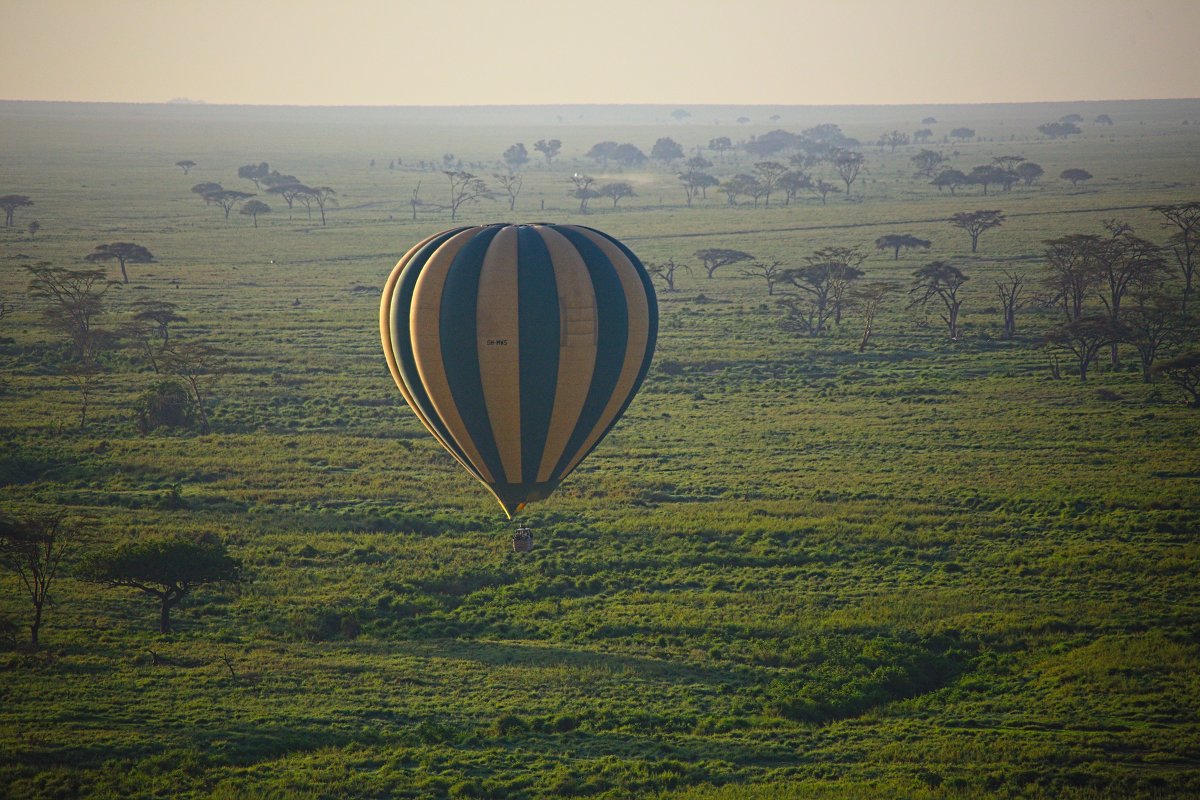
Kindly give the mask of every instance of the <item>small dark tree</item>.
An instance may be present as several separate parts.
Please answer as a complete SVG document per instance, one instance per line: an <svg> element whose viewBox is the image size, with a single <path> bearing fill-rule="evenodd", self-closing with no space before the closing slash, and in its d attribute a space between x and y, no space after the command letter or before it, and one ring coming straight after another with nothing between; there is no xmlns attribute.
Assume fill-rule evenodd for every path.
<svg viewBox="0 0 1200 800"><path fill-rule="evenodd" d="M913 272L914 280L909 292L913 298L909 307L924 307L935 298L942 303L944 310L940 315L947 326L949 337L952 341L958 341L961 331L959 320L962 302L959 292L969 278L958 268L946 262L934 261Z"/></svg>
<svg viewBox="0 0 1200 800"><path fill-rule="evenodd" d="M1007 172L1015 172L1016 166L1025 161L1024 155L1005 155L994 157L992 161L994 165Z"/></svg>
<svg viewBox="0 0 1200 800"><path fill-rule="evenodd" d="M32 275L28 290L31 297L45 302L43 316L51 327L65 332L71 339L73 356L81 362L94 360L101 340L94 321L103 311L102 297L115 283L108 280L103 270L71 270L53 267L43 263L25 269Z"/></svg>
<svg viewBox="0 0 1200 800"><path fill-rule="evenodd" d="M763 279L766 283L769 296L773 296L775 287L783 277L783 269L781 261L762 262L756 261L746 267L740 268L739 272L744 276Z"/></svg>
<svg viewBox="0 0 1200 800"><path fill-rule="evenodd" d="M599 191L591 186L595 182L594 178L585 174L576 173L571 176L571 181L574 187L569 193L570 196L580 201L579 213L584 214L588 213L588 203L590 200L600 196Z"/></svg>
<svg viewBox="0 0 1200 800"><path fill-rule="evenodd" d="M1141 362L1143 381L1150 384L1154 377L1154 369L1159 354L1166 349L1196 340L1197 321L1182 313L1176 299L1154 289L1133 296L1131 304L1124 311L1118 330L1120 341L1134 347Z"/></svg>
<svg viewBox="0 0 1200 800"><path fill-rule="evenodd" d="M585 155L585 157L595 161L599 164L602 170L607 170L609 161L614 155L620 144L614 141L603 141L593 145Z"/></svg>
<svg viewBox="0 0 1200 800"><path fill-rule="evenodd" d="M1098 236L1087 234L1073 234L1045 241L1046 247L1044 258L1049 272L1042 284L1049 290L1049 302L1060 307L1067 322L1077 321L1082 318L1085 301L1099 282L1100 276L1096 265L1101 242Z"/></svg>
<svg viewBox="0 0 1200 800"><path fill-rule="evenodd" d="M1004 333L1003 338L1010 339L1015 335L1016 327L1016 312L1025 306L1028 301L1027 291L1028 279L1026 275L1017 271L1003 270L1003 278L995 281L997 296L1001 303L1003 318Z"/></svg>
<svg viewBox="0 0 1200 800"><path fill-rule="evenodd" d="M835 185L823 180L818 180L813 186L813 190L820 196L823 206L826 206L827 195L830 193L839 193L841 190Z"/></svg>
<svg viewBox="0 0 1200 800"><path fill-rule="evenodd" d="M879 142L880 147L889 147L892 154L898 146L908 145L910 141L909 136L894 129L892 132L881 135Z"/></svg>
<svg viewBox="0 0 1200 800"><path fill-rule="evenodd" d="M41 223L37 220L32 220L27 227L31 239L36 237L36 234L42 229Z"/></svg>
<svg viewBox="0 0 1200 800"><path fill-rule="evenodd" d="M1073 122L1061 122L1055 122L1047 123L1038 126L1037 130L1051 139L1066 138L1071 135L1079 134L1083 131Z"/></svg>
<svg viewBox="0 0 1200 800"><path fill-rule="evenodd" d="M922 149L910 159L916 168L915 176L922 177L933 178L934 174L938 167L946 161L945 157L942 153L927 149Z"/></svg>
<svg viewBox="0 0 1200 800"><path fill-rule="evenodd" d="M1048 345L1072 353L1077 360L1081 382L1086 382L1089 367L1100 350L1107 345L1118 335L1107 318L1102 316L1087 316L1076 320L1060 324L1047 332L1045 338Z"/></svg>
<svg viewBox="0 0 1200 800"><path fill-rule="evenodd" d="M8 517L0 517L0 566L16 574L33 607L33 618L29 626L31 648L35 650L40 646L40 635L51 588L63 565L77 550L83 539L82 529L77 525L67 522L61 511L20 520Z"/></svg>
<svg viewBox="0 0 1200 800"><path fill-rule="evenodd" d="M1026 186L1031 186L1040 177L1044 174L1044 169L1038 164L1030 161L1026 161L1017 165L1014 170L1017 176L1023 181Z"/></svg>
<svg viewBox="0 0 1200 800"><path fill-rule="evenodd" d="M182 160L175 162L175 166L181 167L184 175L188 174L191 168L196 167L196 162L189 160Z"/></svg>
<svg viewBox="0 0 1200 800"><path fill-rule="evenodd" d="M846 192L849 197L852 184L859 174L864 162L864 156L860 152L848 150L840 150L835 153L833 160L834 167L846 186Z"/></svg>
<svg viewBox="0 0 1200 800"><path fill-rule="evenodd" d="M510 172L518 172L530 159L524 143L519 142L515 143L505 150L502 157Z"/></svg>
<svg viewBox="0 0 1200 800"><path fill-rule="evenodd" d="M981 185L986 197L989 184L999 184L1007 191L1018 180L1018 176L1013 172L1001 168L995 165L981 165L973 168L971 172L967 177L967 183Z"/></svg>
<svg viewBox="0 0 1200 800"><path fill-rule="evenodd" d="M92 263L114 260L119 262L123 283L128 284L129 280L126 268L127 263L141 264L154 262L154 255L145 247L134 243L126 242L114 242L114 243L98 245L93 252L86 256L85 260Z"/></svg>
<svg viewBox="0 0 1200 800"><path fill-rule="evenodd" d="M944 188L949 188L951 195L955 194L957 188L967 184L969 182L967 176L959 170L955 169L947 169L940 172L930 183L938 188L939 192Z"/></svg>
<svg viewBox="0 0 1200 800"><path fill-rule="evenodd" d="M967 232L971 239L971 249L972 253L976 252L979 237L982 232L1003 225L1004 215L1000 210L977 210L972 212L959 212L953 215L948 221L952 226L960 228Z"/></svg>
<svg viewBox="0 0 1200 800"><path fill-rule="evenodd" d="M203 182L193 185L190 191L195 194L199 195L205 201L206 205L211 204L213 201L208 198L208 195L218 192L223 191L223 187L219 183L211 182Z"/></svg>
<svg viewBox="0 0 1200 800"><path fill-rule="evenodd" d="M482 199L491 199L492 195L484 181L473 174L465 171L443 171L450 183L450 199L449 208L451 212L451 221L456 221L458 212L462 206L475 203Z"/></svg>
<svg viewBox="0 0 1200 800"><path fill-rule="evenodd" d="M1077 168L1073 168L1062 171L1059 177L1063 180L1071 182L1072 186L1076 186L1081 182L1085 182L1091 179L1093 175L1085 170Z"/></svg>
<svg viewBox="0 0 1200 800"><path fill-rule="evenodd" d="M223 209L225 218L229 219L229 214L232 208L241 202L254 196L255 194L233 190L222 190L207 192L202 195L206 203L211 203L216 204Z"/></svg>
<svg viewBox="0 0 1200 800"><path fill-rule="evenodd" d="M715 153L723 160L726 153L735 148L730 138L726 136L711 138L707 149Z"/></svg>
<svg viewBox="0 0 1200 800"><path fill-rule="evenodd" d="M240 214L244 215L251 216L256 229L257 227L257 216L263 214L269 213L271 209L269 205L259 200L253 199L243 204L240 210Z"/></svg>
<svg viewBox="0 0 1200 800"><path fill-rule="evenodd" d="M540 153L544 156L547 167L551 164L553 160L560 152L562 145L561 141L557 139L552 139L548 140L542 139L534 143L534 150Z"/></svg>
<svg viewBox="0 0 1200 800"><path fill-rule="evenodd" d="M161 351L164 370L181 378L192 392L193 407L199 418L201 433L208 433L210 428L206 409L209 393L209 380L224 371L223 351L205 343L196 341L178 342L166 344Z"/></svg>
<svg viewBox="0 0 1200 800"><path fill-rule="evenodd" d="M23 207L28 207L34 205L34 202L27 196L16 194L0 195L0 209L3 209L5 213L6 226L10 228L13 224L15 209Z"/></svg>
<svg viewBox="0 0 1200 800"><path fill-rule="evenodd" d="M327 186L321 186L317 187L306 187L306 190L302 193L302 197L311 199L318 207L320 214L322 227L326 225L326 212L328 207L337 206L336 193L333 189Z"/></svg>
<svg viewBox="0 0 1200 800"><path fill-rule="evenodd" d="M523 183L523 178L519 173L511 172L506 173L494 173L493 177L497 182L508 198L510 211L515 211L515 203L521 190Z"/></svg>
<svg viewBox="0 0 1200 800"><path fill-rule="evenodd" d="M1183 300L1182 307L1186 311L1188 299L1194 290L1194 276L1200 250L1200 200L1170 205L1157 205L1152 208L1164 217L1163 227L1176 229L1167 243L1175 259L1179 273L1184 282Z"/></svg>
<svg viewBox="0 0 1200 800"><path fill-rule="evenodd" d="M804 259L806 266L785 270L779 280L801 291L799 296L781 301L785 308L784 328L812 335L820 335L826 332L831 318L838 324L850 287L865 274L858 267L866 257L858 248L827 247L816 251Z"/></svg>
<svg viewBox="0 0 1200 800"><path fill-rule="evenodd" d="M291 212L298 197L306 191L307 187L300 183L296 182L268 186L266 193L278 195L286 201L289 211L289 218Z"/></svg>
<svg viewBox="0 0 1200 800"><path fill-rule="evenodd" d="M853 287L850 291L848 299L850 308L859 314L863 323L863 331L858 348L859 352L864 352L867 345L875 332L875 326L878 315L888 297L899 291L901 285L891 282L877 281Z"/></svg>
<svg viewBox="0 0 1200 800"><path fill-rule="evenodd" d="M790 205L796 198L800 191L812 188L812 182L809 176L798 170L789 170L778 178L778 188L784 192L785 205Z"/></svg>
<svg viewBox="0 0 1200 800"><path fill-rule="evenodd" d="M709 279L713 278L715 271L722 267L754 259L751 254L738 250L719 248L706 248L694 252L696 258L700 259Z"/></svg>
<svg viewBox="0 0 1200 800"><path fill-rule="evenodd" d="M876 239L875 246L877 250L893 249L894 253L894 260L898 260L899 250L904 249L930 249L931 241L921 239L910 234L889 234Z"/></svg>
<svg viewBox="0 0 1200 800"><path fill-rule="evenodd" d="M923 128L916 131L912 134L912 140L914 143L921 144L927 143L933 136L933 131L928 128Z"/></svg>
<svg viewBox="0 0 1200 800"><path fill-rule="evenodd" d="M194 411L191 397L186 387L175 381L161 381L151 387L139 398L135 413L137 428L144 435L158 428L188 428L194 423Z"/></svg>
<svg viewBox="0 0 1200 800"><path fill-rule="evenodd" d="M668 164L680 159L684 158L684 151L681 145L668 136L657 139L651 150L650 157L655 160L661 161Z"/></svg>
<svg viewBox="0 0 1200 800"><path fill-rule="evenodd" d="M1133 234L1131 227L1115 220L1106 220L1104 226L1112 235L1107 239L1100 241L1096 251L1096 266L1099 279L1099 298L1105 307L1112 329L1117 330L1121 321L1121 306L1126 295L1132 290L1143 293L1159 285L1166 272L1166 264L1158 247L1154 244ZM1120 367L1118 342L1115 337L1110 346L1110 362L1114 369Z"/></svg>
<svg viewBox="0 0 1200 800"><path fill-rule="evenodd" d="M764 194L764 205L769 206L770 197L781 179L788 171L788 167L776 161L763 161L755 164L755 172Z"/></svg>
<svg viewBox="0 0 1200 800"><path fill-rule="evenodd" d="M1182 389L1190 399L1188 403L1188 407L1200 409L1200 351L1192 351L1155 364L1153 375L1164 377Z"/></svg>
<svg viewBox="0 0 1200 800"><path fill-rule="evenodd" d="M681 271L691 272L690 267L685 264L677 264L673 258L660 262L646 263L647 272L651 277L662 281L665 292L673 292L677 291L676 283L677 273Z"/></svg>
<svg viewBox="0 0 1200 800"><path fill-rule="evenodd" d="M975 138L976 134L976 130L965 127L961 127L951 130L949 135L951 138L959 140L960 142L968 139Z"/></svg>
<svg viewBox="0 0 1200 800"><path fill-rule="evenodd" d="M646 155L637 147L630 143L623 143L616 148L611 158L623 167L635 167L644 163L647 159Z"/></svg>
<svg viewBox="0 0 1200 800"><path fill-rule="evenodd" d="M177 538L132 541L92 555L84 561L79 575L85 580L111 587L124 587L138 590L154 598L159 605L159 633L166 634L171 632L170 612L197 587L214 583L235 582L240 579L241 563L229 554L225 545L216 536L208 535L193 539Z"/></svg>
<svg viewBox="0 0 1200 800"><path fill-rule="evenodd" d="M271 171L267 162L260 162L262 163L246 165L239 167L237 173L239 178L250 180L254 182L257 189L261 189L260 181L264 178L269 175Z"/></svg>
<svg viewBox="0 0 1200 800"><path fill-rule="evenodd" d="M1094 118L1094 124L1108 126L1112 126L1114 123L1111 117L1107 114L1100 114Z"/></svg>
<svg viewBox="0 0 1200 800"><path fill-rule="evenodd" d="M597 191L600 196L611 198L613 202L613 208L615 209L620 199L637 196L632 185L629 182L619 181L606 184L600 187Z"/></svg>

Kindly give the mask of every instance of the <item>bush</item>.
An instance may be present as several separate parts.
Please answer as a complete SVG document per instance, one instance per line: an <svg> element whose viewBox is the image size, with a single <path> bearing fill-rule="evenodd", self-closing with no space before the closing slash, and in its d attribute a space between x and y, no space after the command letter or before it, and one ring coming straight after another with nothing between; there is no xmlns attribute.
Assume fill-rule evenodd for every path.
<svg viewBox="0 0 1200 800"><path fill-rule="evenodd" d="M194 424L194 406L190 395L183 385L175 381L163 381L154 386L139 398L136 414L137 427L140 433L146 434L160 427L175 428L188 428Z"/></svg>

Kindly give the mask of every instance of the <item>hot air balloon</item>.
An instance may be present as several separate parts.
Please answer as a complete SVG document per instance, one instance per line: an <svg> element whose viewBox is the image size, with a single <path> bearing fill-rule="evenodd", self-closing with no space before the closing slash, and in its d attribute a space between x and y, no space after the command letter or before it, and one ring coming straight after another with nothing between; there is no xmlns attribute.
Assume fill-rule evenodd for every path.
<svg viewBox="0 0 1200 800"><path fill-rule="evenodd" d="M403 397L429 432L475 477L491 491L510 518L530 502L546 498L615 425L643 382L651 362L657 334L657 302L649 275L635 255L612 236L584 226L541 224L462 226L431 236L407 251L392 271L383 290L380 317L382 343L389 369Z"/></svg>

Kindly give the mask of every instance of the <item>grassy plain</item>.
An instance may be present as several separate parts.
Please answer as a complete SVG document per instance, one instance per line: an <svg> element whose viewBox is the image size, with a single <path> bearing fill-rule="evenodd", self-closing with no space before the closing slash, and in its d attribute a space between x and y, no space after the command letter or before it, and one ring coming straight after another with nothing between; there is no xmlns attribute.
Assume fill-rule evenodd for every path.
<svg viewBox="0 0 1200 800"><path fill-rule="evenodd" d="M1004 340L992 279L1007 267L1038 275L1043 240L1122 219L1156 242L1167 237L1150 205L1200 199L1200 102L915 108L697 109L681 124L665 108L321 109L0 104L0 194L25 193L36 202L0 233L0 296L16 310L0 322L0 504L12 514L64 508L104 539L214 531L248 567L246 584L199 590L176 615L176 633L155 635L155 611L138 597L62 578L36 655L10 645L0 656L0 794L13 797L681 797L718 798L1184 797L1200 795L1200 471L1196 447L1200 418L1168 385L1145 385L1132 369L1052 380L1041 338L1052 312L1022 311L1015 340ZM462 221L584 221L624 239L645 261L686 261L701 247L732 247L793 266L819 246L864 246L868 278L904 280L930 259L947 259L967 272L964 339L948 342L939 322L893 298L867 351L857 352L858 319L819 339L785 333L764 284L726 267L709 281L698 268L665 294L657 364L622 424L551 499L531 509L539 544L529 555L511 553L500 508L422 430L390 382L377 339L378 287L409 244L450 225L447 213L410 214L411 192L440 203L446 178L419 165L451 153L485 177L511 143L561 138L564 152L551 167L531 161L515 213L497 200L466 208ZM211 433L136 433L132 406L155 376L133 350L112 352L86 430L78 430L78 394L61 372L62 338L41 325L23 264L77 267L97 243L121 240L142 243L158 256L106 296L109 326L128 317L137 298L169 299L187 319L172 334L227 349L230 371L214 380ZM660 135L694 146L830 122L863 141L867 167L851 195L731 208L717 192L687 209L672 169L603 174L582 155L599 140L631 141L647 152ZM869 144L887 130L913 131L932 114L935 144L961 170L1018 152L1047 170L1035 187L944 194L912 177L913 145L891 152ZM257 161L339 192L326 227L275 200L257 228L235 212L228 221L188 190L202 180L253 191L236 168ZM573 171L634 182L639 195L581 217L567 191ZM978 254L944 218L974 208L1004 209L1006 225L983 235ZM914 233L934 246L894 260L871 245L883 233ZM0 575L0 614L23 625L29 609L14 575ZM1062 142L1040 138L1035 126L1074 111L1084 116L1084 134ZM1054 177L1071 166L1096 177L1076 188ZM750 171L753 159L732 154L714 173ZM964 124L979 135L963 143L940 140Z"/></svg>

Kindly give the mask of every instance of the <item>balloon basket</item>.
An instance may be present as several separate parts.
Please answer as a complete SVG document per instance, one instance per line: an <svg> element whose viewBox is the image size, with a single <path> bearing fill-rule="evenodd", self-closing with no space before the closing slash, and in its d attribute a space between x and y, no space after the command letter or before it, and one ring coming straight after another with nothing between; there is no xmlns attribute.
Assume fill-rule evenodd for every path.
<svg viewBox="0 0 1200 800"><path fill-rule="evenodd" d="M512 538L512 549L517 552L530 552L533 548L533 535L531 529L525 526L521 526L517 531Z"/></svg>

